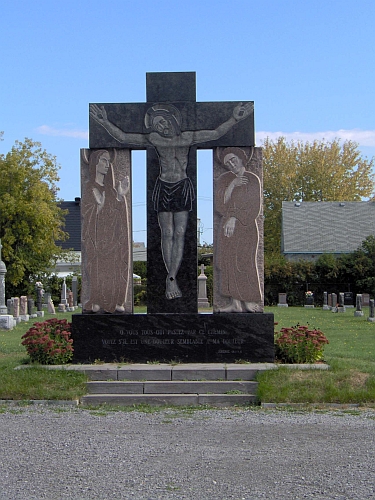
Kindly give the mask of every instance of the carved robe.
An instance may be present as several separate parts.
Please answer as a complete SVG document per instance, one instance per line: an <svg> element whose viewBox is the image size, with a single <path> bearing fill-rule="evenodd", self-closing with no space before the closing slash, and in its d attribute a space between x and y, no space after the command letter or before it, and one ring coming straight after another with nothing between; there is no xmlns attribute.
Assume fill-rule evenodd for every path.
<svg viewBox="0 0 375 500"><path fill-rule="evenodd" d="M259 237L256 219L260 212L261 187L259 178L255 174L245 171L244 176L248 177L249 183L237 186L233 189L230 199L224 204L225 191L236 176L231 172L226 172L219 177L217 184L217 192L215 209L223 216L219 227L215 258L216 265L220 271L220 292L223 296L230 297L241 301L258 303L262 301L257 263L257 253ZM235 227L233 235L229 237L224 235L224 224L231 217L236 218Z"/></svg>
<svg viewBox="0 0 375 500"><path fill-rule="evenodd" d="M85 188L82 207L82 241L85 258L83 271L89 284L89 291L88 298L83 305L84 311L91 311L93 305L99 305L101 312L116 313L116 307L124 305L129 284L129 265L128 261L130 252L129 225L127 207L124 198L118 199L117 192L114 186L112 168L106 176L104 188L93 182L89 183ZM98 202L102 199L104 194L104 202L101 207Z"/></svg>

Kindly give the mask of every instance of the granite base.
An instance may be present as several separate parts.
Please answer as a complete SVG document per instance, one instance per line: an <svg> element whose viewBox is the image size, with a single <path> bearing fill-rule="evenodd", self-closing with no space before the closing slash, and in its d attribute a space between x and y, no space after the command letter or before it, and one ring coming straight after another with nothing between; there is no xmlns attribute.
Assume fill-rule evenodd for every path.
<svg viewBox="0 0 375 500"><path fill-rule="evenodd" d="M199 362L211 363L218 362L234 362L238 360L253 362L274 362L274 315L269 313L243 314L192 314L144 314L130 315L72 314L72 333L74 352L73 363L91 363L98 359L104 362L130 362L143 363L152 361L169 362L175 361L184 363Z"/></svg>

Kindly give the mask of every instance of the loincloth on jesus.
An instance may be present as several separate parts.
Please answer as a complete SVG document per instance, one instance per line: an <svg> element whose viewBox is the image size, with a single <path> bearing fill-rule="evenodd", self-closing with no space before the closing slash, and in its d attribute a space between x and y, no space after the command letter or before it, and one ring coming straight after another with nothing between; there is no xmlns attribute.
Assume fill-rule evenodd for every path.
<svg viewBox="0 0 375 500"><path fill-rule="evenodd" d="M189 178L187 177L177 182L172 183L161 180L158 176L153 192L152 199L154 206L156 212L171 212L192 211L192 203L195 198L194 186Z"/></svg>

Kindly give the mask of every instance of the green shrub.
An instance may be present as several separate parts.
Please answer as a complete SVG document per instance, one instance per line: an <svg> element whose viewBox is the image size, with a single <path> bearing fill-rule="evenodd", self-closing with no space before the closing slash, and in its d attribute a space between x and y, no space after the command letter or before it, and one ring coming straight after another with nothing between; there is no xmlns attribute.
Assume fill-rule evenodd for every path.
<svg viewBox="0 0 375 500"><path fill-rule="evenodd" d="M71 333L71 324L65 319L52 318L43 322L37 322L20 338L25 339L21 342L26 348L32 362L35 362L46 365L52 365L68 363L73 358L73 349L72 345L73 341L70 337Z"/></svg>
<svg viewBox="0 0 375 500"><path fill-rule="evenodd" d="M275 332L275 355L277 360L286 363L313 363L322 359L325 344L329 343L325 335L319 330L315 329L311 329L307 326L302 326L298 325L288 328L281 328L280 332Z"/></svg>

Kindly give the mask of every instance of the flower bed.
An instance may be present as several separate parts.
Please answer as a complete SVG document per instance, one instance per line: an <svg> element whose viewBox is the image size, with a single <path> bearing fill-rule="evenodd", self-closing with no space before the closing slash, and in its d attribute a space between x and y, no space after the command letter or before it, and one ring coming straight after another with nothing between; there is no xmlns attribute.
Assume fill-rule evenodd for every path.
<svg viewBox="0 0 375 500"><path fill-rule="evenodd" d="M286 363L314 363L323 359L324 346L329 343L325 335L319 329L311 329L307 326L298 325L288 328L281 328L281 330L275 332L275 354L276 360Z"/></svg>
<svg viewBox="0 0 375 500"><path fill-rule="evenodd" d="M52 318L43 322L36 322L22 337L22 343L26 348L32 362L35 362L48 365L64 364L70 362L73 356L73 339L70 338L71 334L71 324L65 319Z"/></svg>

